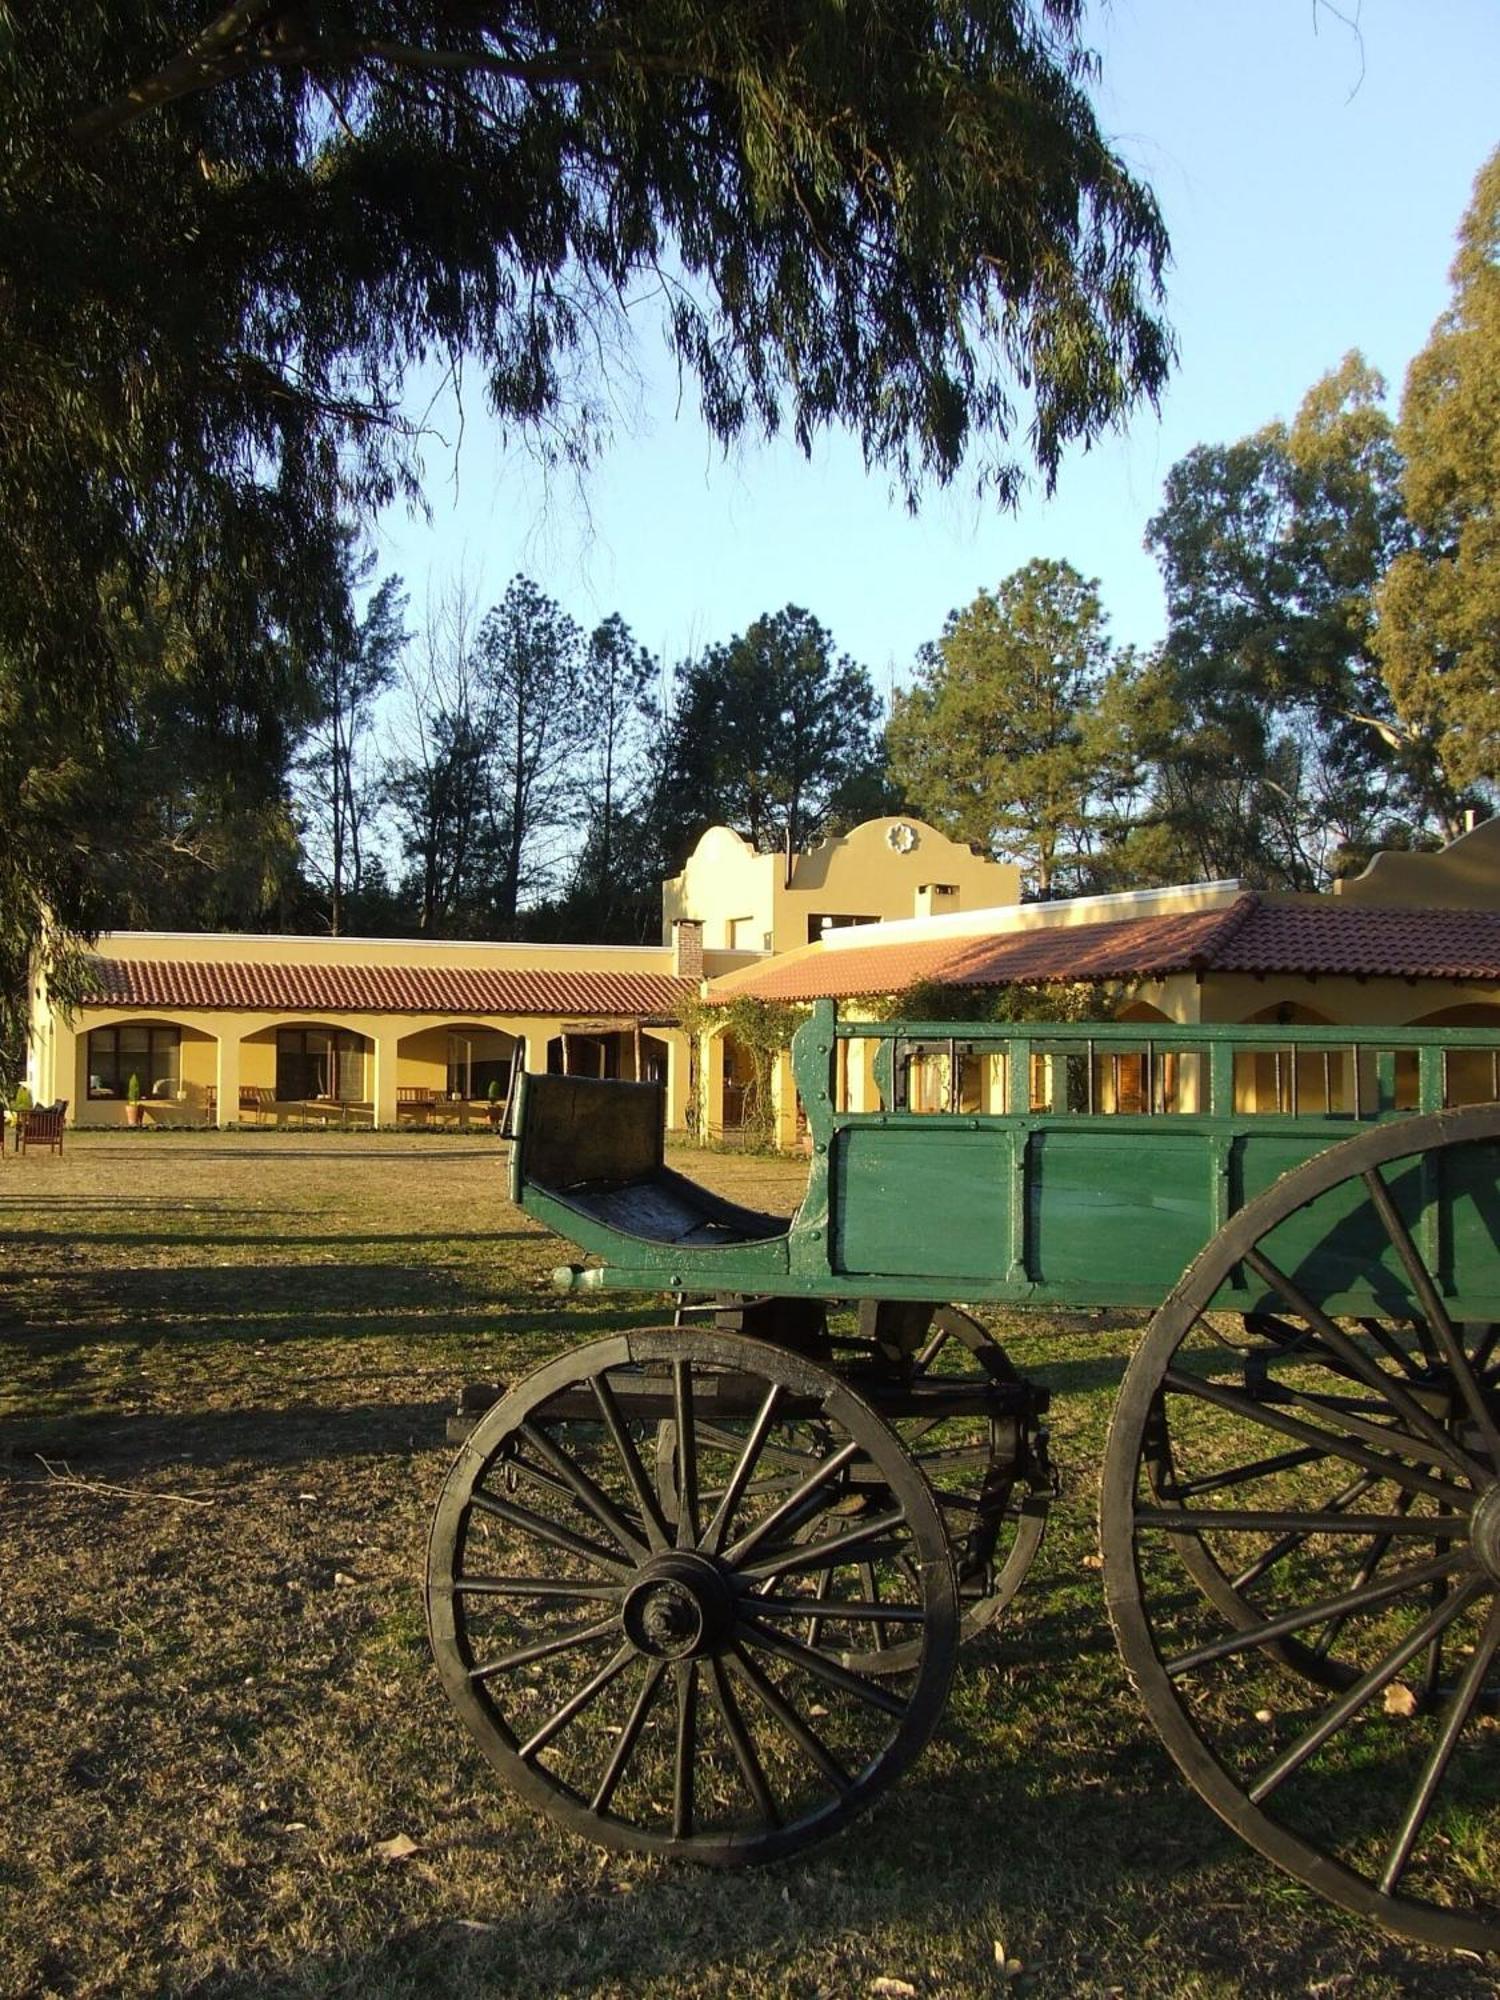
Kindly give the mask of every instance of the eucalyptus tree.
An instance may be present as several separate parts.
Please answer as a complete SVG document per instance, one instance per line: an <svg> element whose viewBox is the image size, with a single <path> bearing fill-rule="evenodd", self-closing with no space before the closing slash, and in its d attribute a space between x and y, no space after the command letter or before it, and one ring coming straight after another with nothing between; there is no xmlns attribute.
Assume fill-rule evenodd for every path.
<svg viewBox="0 0 1500 2000"><path fill-rule="evenodd" d="M1375 654L1376 588L1411 539L1402 497L1403 464L1381 377L1355 352L1309 390L1291 423L1275 421L1237 442L1197 446L1169 471L1163 505L1146 530L1166 585L1168 627L1163 656L1182 713L1178 741L1162 773L1162 802L1201 869L1302 889L1315 889L1383 843L1411 839L1452 818L1453 798L1436 780L1429 745L1393 705Z"/></svg>
<svg viewBox="0 0 1500 2000"><path fill-rule="evenodd" d="M13 945L37 935L49 908L64 925L97 922L122 823L121 723L187 671L209 690L254 658L268 623L294 639L287 658L304 661L337 599L338 524L417 486L418 464L402 398L412 370L474 361L500 425L553 461L582 466L601 437L635 313L656 314L717 439L787 430L806 448L827 425L847 426L905 494L967 468L1003 500L1014 499L1029 460L1051 481L1069 441L1092 439L1163 382L1171 354L1158 303L1166 240L1154 200L1103 137L1092 109L1084 0L878 0L765 8L755 0L472 0L224 0L136 0L34 11L0 6L0 914ZM285 690L251 685L253 712L267 715Z"/></svg>
<svg viewBox="0 0 1500 2000"><path fill-rule="evenodd" d="M1500 154L1497 150L1482 168L1460 230L1458 250L1451 269L1452 299L1408 371L1397 434L1404 459L1402 490L1415 535L1414 546L1397 554L1381 586L1377 650L1402 721L1428 740L1449 788L1473 787L1491 807L1500 799L1500 392Z"/></svg>
<svg viewBox="0 0 1500 2000"><path fill-rule="evenodd" d="M585 694L585 644L580 627L561 607L524 576L517 576L480 624L475 647L475 672L487 766L487 819L495 865L491 891L493 922L506 934L514 928L523 897L549 885L578 817L582 757L593 719Z"/></svg>
<svg viewBox="0 0 1500 2000"><path fill-rule="evenodd" d="M564 907L577 936L630 942L636 940L640 903L645 895L659 921L655 880L640 880L641 843L635 823L649 812L649 735L662 674L659 662L637 642L620 614L609 614L591 633L581 661L577 698L582 726L577 765L579 845Z"/></svg>

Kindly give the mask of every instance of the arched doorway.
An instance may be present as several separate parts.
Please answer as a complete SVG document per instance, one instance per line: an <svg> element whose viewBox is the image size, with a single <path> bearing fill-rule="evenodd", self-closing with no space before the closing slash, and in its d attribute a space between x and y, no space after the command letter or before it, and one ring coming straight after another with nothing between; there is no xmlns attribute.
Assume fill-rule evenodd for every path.
<svg viewBox="0 0 1500 2000"><path fill-rule="evenodd" d="M295 1100L353 1102L369 1101L369 1070L370 1038L347 1029L313 1027L278 1029L276 1051L276 1088L278 1101Z"/></svg>
<svg viewBox="0 0 1500 2000"><path fill-rule="evenodd" d="M1236 1050L1234 1064L1234 1106L1237 1111L1267 1115L1331 1116L1352 1115L1356 1104L1355 1062L1352 1048L1300 1048L1289 1042L1285 1048L1272 1046ZM1333 1026L1330 1017L1301 1002L1285 1000L1264 1005L1246 1017L1246 1025L1295 1026Z"/></svg>
<svg viewBox="0 0 1500 2000"><path fill-rule="evenodd" d="M98 1125L123 1123L134 1080L135 1094L150 1123L197 1122L212 1105L218 1044L214 1036L199 1029L156 1016L122 1020L92 1029L79 1037L77 1072L71 1094L74 1122Z"/></svg>

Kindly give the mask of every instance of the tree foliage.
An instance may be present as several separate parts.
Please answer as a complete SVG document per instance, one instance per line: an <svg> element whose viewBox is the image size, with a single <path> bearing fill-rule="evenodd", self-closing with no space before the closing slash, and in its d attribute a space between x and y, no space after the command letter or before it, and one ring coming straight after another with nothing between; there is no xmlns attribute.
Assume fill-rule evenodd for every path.
<svg viewBox="0 0 1500 2000"><path fill-rule="evenodd" d="M315 875L326 897L328 928L334 936L346 930L349 908L359 909L364 892L368 837L379 809L382 780L372 744L375 711L380 700L394 686L408 637L404 622L407 603L399 576L386 577L375 587L362 613L354 612L353 587L370 579L372 560L355 561L352 548L345 557L349 613L330 631L327 651L313 663L314 719L295 762L303 815L302 846L304 865Z"/></svg>
<svg viewBox="0 0 1500 2000"><path fill-rule="evenodd" d="M606 423L613 364L636 310L655 311L716 437L787 428L806 446L826 425L843 424L908 493L965 465L1011 498L1021 475L1009 442L1018 424L1049 480L1068 441L1093 437L1161 383L1170 357L1157 305L1165 242L1155 203L1102 138L1089 103L1082 0L868 0L846 7L654 0L630 7L440 0L231 0L206 16L198 0L125 0L31 16L0 5L0 823L0 911L14 943L39 936L48 909L75 926L121 914L109 888L126 802L119 736L149 712L173 731L218 705L262 735L308 711L305 669L337 614L341 523L415 485L417 467L400 397L413 368L476 357L493 412L550 458L584 463ZM263 817L285 807L272 785L247 807Z"/></svg>
<svg viewBox="0 0 1500 2000"><path fill-rule="evenodd" d="M1163 665L1178 712L1176 748L1160 769L1159 803L1191 872L1309 890L1364 862L1378 844L1405 844L1433 822L1450 823L1457 806L1435 774L1429 744L1396 715L1379 671L1373 644L1376 585L1409 539L1401 498L1401 462L1379 375L1353 352L1309 391L1290 425L1277 421L1230 445L1200 445L1173 467L1147 537L1161 564L1169 611Z"/></svg>
<svg viewBox="0 0 1500 2000"><path fill-rule="evenodd" d="M911 690L896 701L886 736L892 776L914 806L950 835L1020 864L1031 891L1044 899L1056 893L1081 845L1091 775L1085 752L1085 719L1102 689L1109 649L1097 586L1067 563L1039 557L947 619L941 638L922 655Z"/></svg>
<svg viewBox="0 0 1500 2000"><path fill-rule="evenodd" d="M1430 741L1450 788L1480 787L1492 803L1500 776L1500 359L1500 155L1497 150L1479 173L1451 272L1453 299L1407 374L1397 435L1404 458L1402 489L1416 544L1394 559L1380 592L1379 654L1396 708L1412 730Z"/></svg>
<svg viewBox="0 0 1500 2000"><path fill-rule="evenodd" d="M860 817L880 787L879 704L866 668L836 651L831 634L808 612L791 605L753 621L743 633L687 662L677 676L660 779L675 822L677 865L708 825L731 825L763 852L786 847L796 852L827 832L841 831Z"/></svg>
<svg viewBox="0 0 1500 2000"><path fill-rule="evenodd" d="M660 676L659 666L618 614L611 614L595 627L584 654L579 696L586 724L579 760L581 840L566 898L567 923L577 937L630 941L645 940L660 924L657 882L664 868L650 874L648 844L642 837L650 786L648 729Z"/></svg>

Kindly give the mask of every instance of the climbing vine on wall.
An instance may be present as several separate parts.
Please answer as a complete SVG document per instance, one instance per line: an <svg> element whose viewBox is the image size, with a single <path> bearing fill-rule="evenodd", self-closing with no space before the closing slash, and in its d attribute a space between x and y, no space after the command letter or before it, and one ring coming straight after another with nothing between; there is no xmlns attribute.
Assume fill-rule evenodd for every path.
<svg viewBox="0 0 1500 2000"><path fill-rule="evenodd" d="M695 1045L707 1034L721 1032L731 1036L749 1063L750 1072L744 1091L742 1130L747 1145L770 1146L774 1137L773 1073L778 1056L789 1048L794 1034L810 1011L805 1007L765 1001L749 996L739 996L724 1002L690 1001L683 1009L680 1023ZM708 1110L703 1100L704 1074L701 1061L695 1072L688 1113L689 1125L701 1136L707 1135Z"/></svg>
<svg viewBox="0 0 1500 2000"><path fill-rule="evenodd" d="M934 982L918 982L894 996L871 1004L870 1011L875 1018L888 1021L899 1019L932 1022L957 1021L1007 1023L1114 1020L1129 997L1128 988L1120 982L1079 981L1019 986L960 987Z"/></svg>

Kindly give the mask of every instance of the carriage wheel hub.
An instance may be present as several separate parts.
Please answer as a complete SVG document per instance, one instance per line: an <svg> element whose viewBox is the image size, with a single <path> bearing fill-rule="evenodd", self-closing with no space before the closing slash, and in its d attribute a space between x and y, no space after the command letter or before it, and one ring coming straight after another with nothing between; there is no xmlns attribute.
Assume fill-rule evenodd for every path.
<svg viewBox="0 0 1500 2000"><path fill-rule="evenodd" d="M734 1596L721 1569L709 1559L687 1552L673 1551L654 1558L642 1568L626 1593L622 1615L626 1635L639 1651L656 1659L691 1659L716 1649L726 1640L734 1622Z"/></svg>
<svg viewBox="0 0 1500 2000"><path fill-rule="evenodd" d="M1472 1512L1470 1523L1471 1546L1479 1564L1492 1580L1500 1583L1500 1481L1496 1481L1481 1494Z"/></svg>

